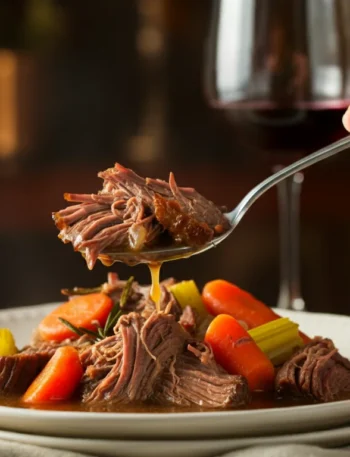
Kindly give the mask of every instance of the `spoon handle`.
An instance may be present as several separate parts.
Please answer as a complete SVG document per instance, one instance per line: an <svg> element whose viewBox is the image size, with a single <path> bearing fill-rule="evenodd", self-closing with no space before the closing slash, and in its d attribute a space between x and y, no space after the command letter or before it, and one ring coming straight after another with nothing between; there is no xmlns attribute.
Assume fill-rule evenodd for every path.
<svg viewBox="0 0 350 457"><path fill-rule="evenodd" d="M232 225L237 225L248 209L252 206L254 202L268 190L283 180L308 167L316 163L332 156L346 149L350 146L350 137L349 135L293 163L270 176L255 187L244 197L234 210L226 216L231 220Z"/></svg>

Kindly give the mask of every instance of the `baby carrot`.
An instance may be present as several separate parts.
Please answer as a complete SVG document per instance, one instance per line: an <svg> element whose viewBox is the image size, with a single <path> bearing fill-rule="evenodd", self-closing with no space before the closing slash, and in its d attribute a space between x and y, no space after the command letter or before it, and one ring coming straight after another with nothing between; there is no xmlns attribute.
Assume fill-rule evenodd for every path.
<svg viewBox="0 0 350 457"><path fill-rule="evenodd" d="M260 349L248 333L232 316L221 314L210 323L205 336L205 340L212 348L215 359L226 371L232 374L238 374L242 375L247 379L250 390L255 391L257 390L264 391L273 389L275 374L274 366L268 358Z"/></svg>
<svg viewBox="0 0 350 457"><path fill-rule="evenodd" d="M40 336L45 340L50 341L62 341L68 338L77 338L76 334L59 320L60 317L68 321L76 327L83 327L92 331L96 329L96 321L103 327L113 306L111 298L102 293L94 293L85 295L77 296L66 302L61 305L45 317L40 323L38 328Z"/></svg>
<svg viewBox="0 0 350 457"><path fill-rule="evenodd" d="M23 403L36 404L55 401L69 400L76 389L83 375L83 369L79 357L78 351L73 346L64 346L57 349L54 355L28 388L22 399Z"/></svg>
<svg viewBox="0 0 350 457"><path fill-rule="evenodd" d="M227 314L238 320L245 322L250 330L251 329L280 318L280 316L262 302L246 291L227 281L219 279L208 282L204 287L202 294L203 301L209 313L215 316L221 314ZM300 332L300 335L305 343L311 342L310 338Z"/></svg>
<svg viewBox="0 0 350 457"><path fill-rule="evenodd" d="M264 304L258 300L249 293L241 289L235 285L227 281L218 279L208 282L205 286L202 293L202 297L208 311L214 315L223 314L227 314L231 315L237 319L243 321L248 325L249 329L259 326L267 322L278 318L277 314Z"/></svg>

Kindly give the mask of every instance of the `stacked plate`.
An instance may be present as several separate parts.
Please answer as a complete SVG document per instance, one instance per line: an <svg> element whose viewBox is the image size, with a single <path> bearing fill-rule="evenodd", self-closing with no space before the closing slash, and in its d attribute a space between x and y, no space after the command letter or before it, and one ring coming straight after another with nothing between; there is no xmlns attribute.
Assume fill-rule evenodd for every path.
<svg viewBox="0 0 350 457"><path fill-rule="evenodd" d="M350 400L333 403L294 407L254 410L199 413L92 413L36 410L5 407L0 407L0 439L88 453L100 456L161 456L176 457L192 455L191 457L216 456L234 449L261 444L304 443L332 447L350 445ZM350 357L350 318L345 316L283 311L283 315L290 317L297 322L306 333L312 335L319 335L331 338L344 356ZM9 327L14 333L19 347L28 343L32 331L38 323L56 304L50 304L24 308L18 308L0 312L0 327Z"/></svg>

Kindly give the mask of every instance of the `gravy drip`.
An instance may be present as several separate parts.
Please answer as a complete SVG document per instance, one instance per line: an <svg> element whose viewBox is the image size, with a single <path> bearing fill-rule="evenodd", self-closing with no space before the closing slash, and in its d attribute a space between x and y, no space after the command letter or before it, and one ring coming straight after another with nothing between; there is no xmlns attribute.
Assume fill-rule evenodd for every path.
<svg viewBox="0 0 350 457"><path fill-rule="evenodd" d="M160 281L160 271L162 263L150 263L148 265L151 275L151 283L150 296L156 305L157 312L161 311L160 310L160 298L161 294Z"/></svg>

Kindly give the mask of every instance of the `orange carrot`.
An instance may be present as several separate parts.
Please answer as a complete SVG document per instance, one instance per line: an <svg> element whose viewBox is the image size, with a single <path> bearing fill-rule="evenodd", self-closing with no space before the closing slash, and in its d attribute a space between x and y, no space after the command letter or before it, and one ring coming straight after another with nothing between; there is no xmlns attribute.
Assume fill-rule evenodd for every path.
<svg viewBox="0 0 350 457"><path fill-rule="evenodd" d="M215 316L221 314L227 314L238 320L245 322L249 330L281 317L265 304L254 297L254 296L233 284L227 281L218 279L208 282L204 287L202 294L203 301L209 313ZM310 338L299 332L305 343L311 342Z"/></svg>
<svg viewBox="0 0 350 457"><path fill-rule="evenodd" d="M205 340L212 348L215 359L229 373L242 375L247 379L250 390L254 391L259 390L272 390L275 376L274 366L268 358L260 349L248 333L232 316L221 314L210 323L205 336Z"/></svg>
<svg viewBox="0 0 350 457"><path fill-rule="evenodd" d="M250 329L264 324L279 317L276 313L249 293L241 289L235 285L225 280L214 280L207 283L204 288L202 293L202 297L208 311L214 315L223 314L227 314L231 315L237 319L245 322Z"/></svg>
<svg viewBox="0 0 350 457"><path fill-rule="evenodd" d="M36 378L28 388L22 399L24 403L35 404L57 401L69 400L76 389L83 375L83 369L79 357L78 351L73 346L64 346L57 349L54 355L47 364L42 371Z"/></svg>
<svg viewBox="0 0 350 457"><path fill-rule="evenodd" d="M77 338L76 334L59 320L60 317L68 321L76 327L83 327L92 331L96 329L96 321L103 327L113 306L111 298L101 292L73 297L71 300L61 305L45 317L40 323L38 328L40 336L45 340L50 341L62 341L67 338Z"/></svg>

